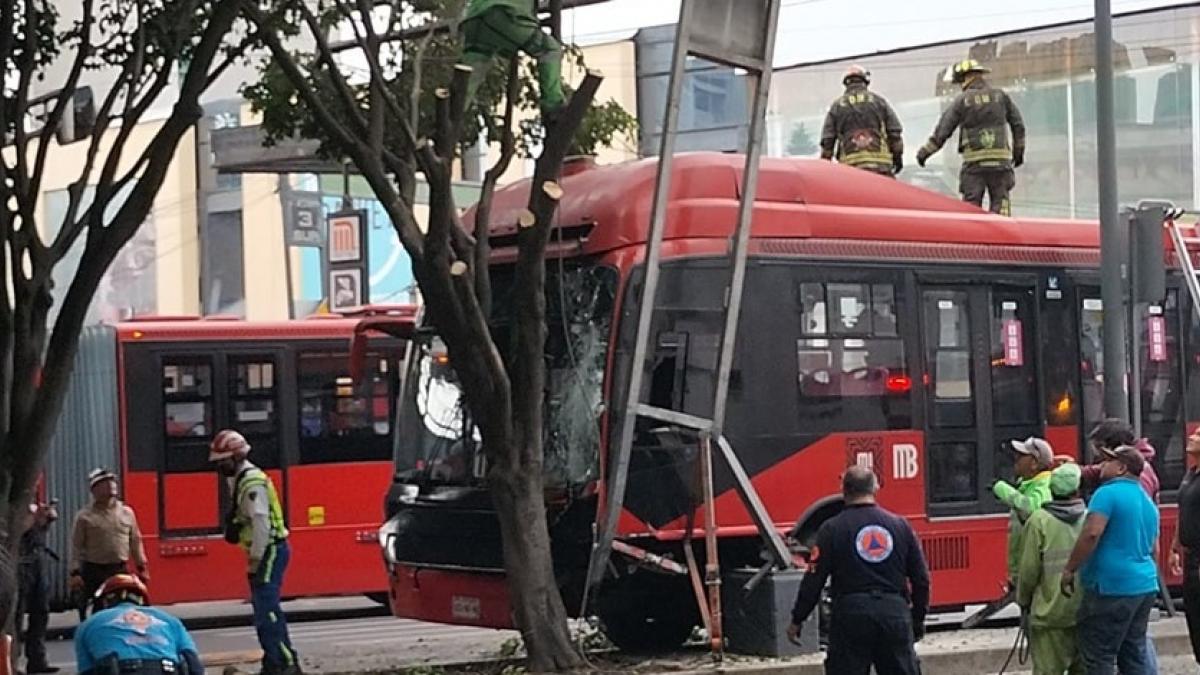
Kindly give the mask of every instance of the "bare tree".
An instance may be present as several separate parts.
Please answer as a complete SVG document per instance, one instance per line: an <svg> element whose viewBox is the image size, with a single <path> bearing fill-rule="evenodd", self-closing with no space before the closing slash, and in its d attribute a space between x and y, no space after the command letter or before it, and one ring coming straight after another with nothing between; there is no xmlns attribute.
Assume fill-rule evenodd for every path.
<svg viewBox="0 0 1200 675"><path fill-rule="evenodd" d="M272 54L261 81L246 91L264 117L264 124L279 137L294 133L322 139L324 152L331 158L349 158L374 192L410 257L429 317L446 344L479 432L488 467L487 480L499 517L508 585L516 622L524 637L532 671L575 669L583 663L568 633L566 614L553 569L543 490L543 410L546 370L545 254L551 232L552 218L562 194L559 182L563 160L575 144L575 133L589 113L602 76L589 70L554 124L543 133L527 211L521 214L511 309L513 336L508 360L503 360L488 321L490 302L488 235L491 193L517 148L512 116L524 80L516 63L497 70L480 91L481 106L464 99L471 70L454 65L459 47L453 33L430 39L427 34L398 44L384 37L404 34L403 23L421 9L430 22L458 15L463 0L394 0L382 11L372 0L245 0L244 9ZM501 161L488 172L476 222L469 228L462 223L451 188L452 166L460 147L478 138L478 117L501 145ZM336 58L326 35L334 24L351 33L361 59L357 72L349 72ZM413 191L418 172L429 184L428 230L422 232L413 213ZM310 50L294 50L281 33L289 25L300 26ZM610 122L591 126L611 135L628 131L632 124ZM491 105L506 100L503 114L494 118ZM285 18L272 24L270 12Z"/></svg>
<svg viewBox="0 0 1200 675"><path fill-rule="evenodd" d="M89 305L109 265L146 219L183 136L201 118L200 96L238 57L247 44L227 41L238 18L238 0L78 0L78 20L61 27L62 0L4 0L0 5L0 59L5 73L0 118L5 147L0 155L0 341L0 616L12 619L15 602L15 556L27 508L61 409ZM78 139L84 167L68 188L68 204L62 221L41 228L35 217L56 134L65 142ZM54 323L50 326L53 271L77 245L82 251ZM175 96L170 112L144 147L131 143L136 128L155 104L170 104ZM89 116L81 80L90 75L112 86L96 93ZM53 67L70 64L63 82L44 82ZM36 83L56 90L40 98L30 95Z"/></svg>

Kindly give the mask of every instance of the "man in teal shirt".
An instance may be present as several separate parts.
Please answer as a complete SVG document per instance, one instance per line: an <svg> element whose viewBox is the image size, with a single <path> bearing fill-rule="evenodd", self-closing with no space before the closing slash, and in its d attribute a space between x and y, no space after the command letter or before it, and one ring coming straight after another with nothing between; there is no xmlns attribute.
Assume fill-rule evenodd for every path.
<svg viewBox="0 0 1200 675"><path fill-rule="evenodd" d="M565 98L562 86L561 67L562 50L558 41L541 29L535 11L534 0L469 0L462 25L465 42L463 62L472 68L467 91L468 106L474 102L479 87L486 78L496 55L512 60L520 51L537 60L540 107L545 121L549 124L565 103Z"/></svg>
<svg viewBox="0 0 1200 675"><path fill-rule="evenodd" d="M1088 675L1110 675L1118 670L1125 675L1150 674L1146 645L1147 622L1158 592L1158 575L1153 553L1159 529L1159 512L1137 481L1146 463L1139 451L1130 445L1116 448L1100 448L1102 485L1092 497L1082 533L1063 572L1061 581L1063 593L1069 595L1075 592L1075 573L1079 570L1083 594L1077 624L1079 649Z"/></svg>

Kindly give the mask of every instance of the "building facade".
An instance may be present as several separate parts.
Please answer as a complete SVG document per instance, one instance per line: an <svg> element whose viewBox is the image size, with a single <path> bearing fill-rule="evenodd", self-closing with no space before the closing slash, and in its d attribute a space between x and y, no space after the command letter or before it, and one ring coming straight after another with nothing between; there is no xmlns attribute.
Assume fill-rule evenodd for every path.
<svg viewBox="0 0 1200 675"><path fill-rule="evenodd" d="M775 155L815 155L825 111L842 90L841 79L847 66L857 62L872 71L872 88L892 102L904 126L906 167L900 179L956 195L960 163L954 138L922 169L916 166L915 155L958 90L946 77L950 64L973 57L993 70L987 79L1012 95L1021 110L1028 131L1025 165L1017 170L1013 214L1096 219L1098 201L1093 27L1089 20L839 60L799 65L776 71L772 96L768 153ZM1132 204L1141 199L1167 199L1182 207L1195 208L1200 202L1200 5L1193 4L1126 14L1114 17L1114 52L1119 202Z"/></svg>

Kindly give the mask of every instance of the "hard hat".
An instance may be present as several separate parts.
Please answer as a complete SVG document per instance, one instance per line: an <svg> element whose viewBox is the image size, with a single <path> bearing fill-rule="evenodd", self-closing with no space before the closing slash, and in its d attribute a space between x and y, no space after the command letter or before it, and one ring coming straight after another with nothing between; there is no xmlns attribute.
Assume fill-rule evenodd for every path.
<svg viewBox="0 0 1200 675"><path fill-rule="evenodd" d="M865 83L870 84L870 72L864 67L857 64L853 64L847 68L842 81L844 85L849 83L853 79L860 79Z"/></svg>
<svg viewBox="0 0 1200 675"><path fill-rule="evenodd" d="M138 577L124 573L110 576L95 593L97 603L107 608L127 600L143 606L150 604L150 598L148 590L144 583Z"/></svg>
<svg viewBox="0 0 1200 675"><path fill-rule="evenodd" d="M955 63L952 67L952 78L953 82L959 83L963 82L969 73L985 73L990 72L990 69L982 65L976 59L970 58Z"/></svg>
<svg viewBox="0 0 1200 675"><path fill-rule="evenodd" d="M92 470L88 475L89 483L89 487L93 487L102 482L110 480L115 481L117 480L117 476L110 469L101 467Z"/></svg>
<svg viewBox="0 0 1200 675"><path fill-rule="evenodd" d="M217 433L210 446L210 453L208 458L209 462L218 462L230 458L238 460L245 458L250 452L251 446L239 432L231 429L226 429Z"/></svg>

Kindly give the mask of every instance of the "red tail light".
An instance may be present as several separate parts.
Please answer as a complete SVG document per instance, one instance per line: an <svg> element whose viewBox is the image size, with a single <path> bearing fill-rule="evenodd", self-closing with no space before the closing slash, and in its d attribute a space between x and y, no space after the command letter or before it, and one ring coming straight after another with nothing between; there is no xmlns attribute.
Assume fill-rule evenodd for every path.
<svg viewBox="0 0 1200 675"><path fill-rule="evenodd" d="M902 374L896 375L889 375L885 383L886 390L890 393L897 394L901 394L909 392L912 387L912 380L908 375Z"/></svg>

